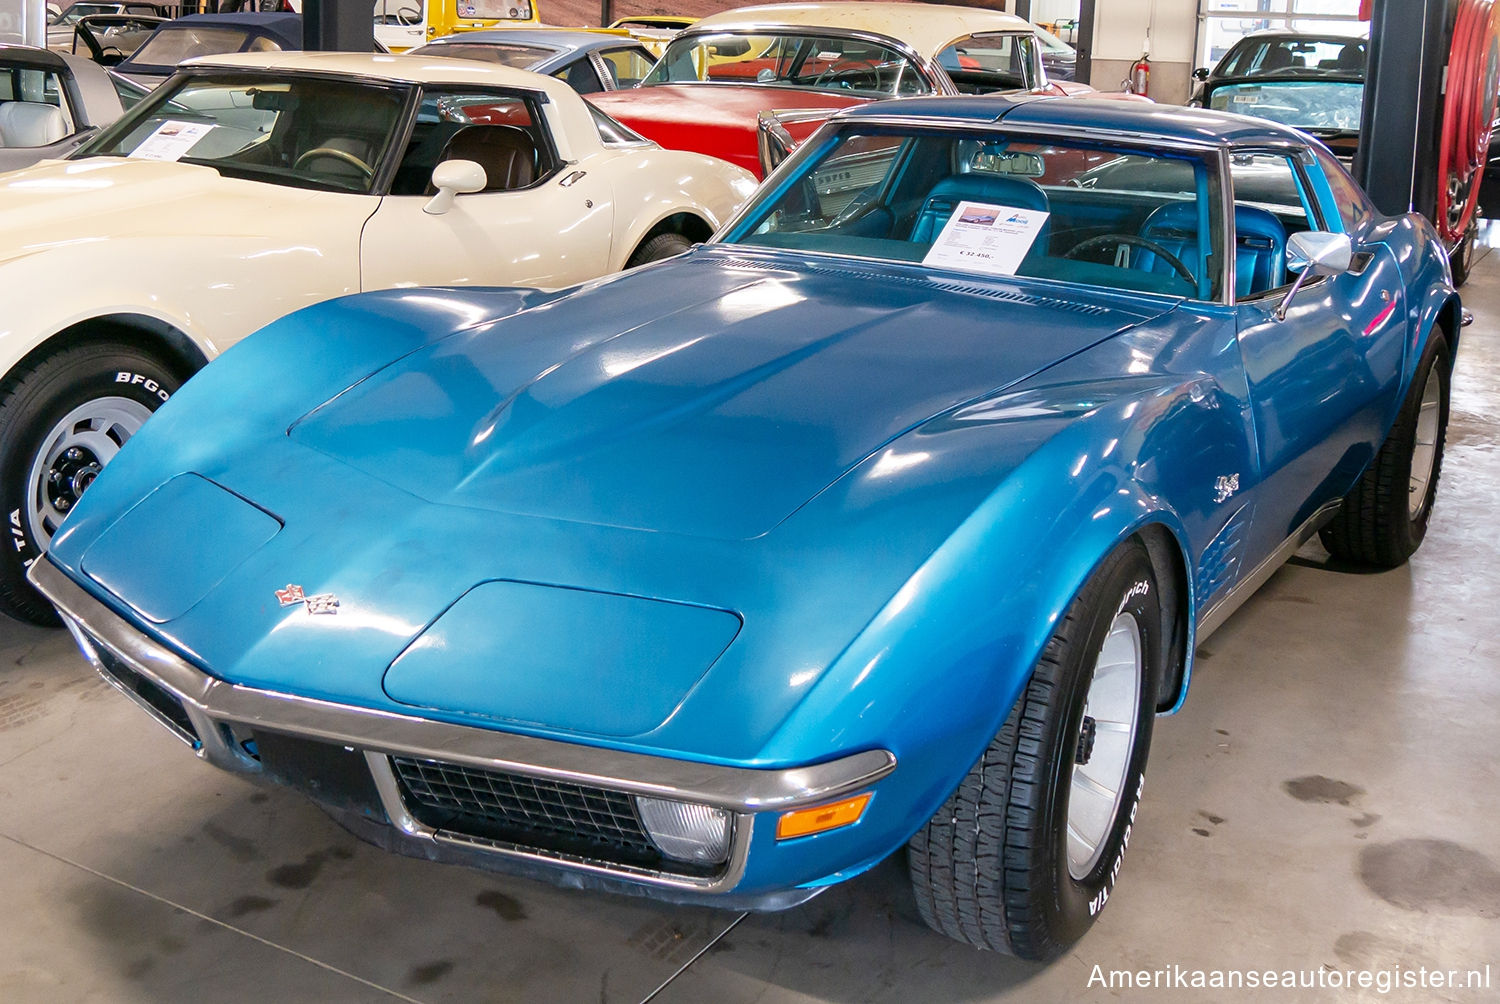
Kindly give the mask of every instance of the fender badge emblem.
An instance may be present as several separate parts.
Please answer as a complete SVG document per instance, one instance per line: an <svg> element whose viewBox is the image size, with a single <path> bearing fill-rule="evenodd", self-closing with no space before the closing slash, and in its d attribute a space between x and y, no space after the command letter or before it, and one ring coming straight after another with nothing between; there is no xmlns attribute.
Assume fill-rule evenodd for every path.
<svg viewBox="0 0 1500 1004"><path fill-rule="evenodd" d="M1215 503L1222 503L1239 491L1239 473L1229 476L1220 476L1215 483Z"/></svg>
<svg viewBox="0 0 1500 1004"><path fill-rule="evenodd" d="M308 614L336 614L341 603L335 594L329 593L307 596L302 586L295 584L288 584L285 588L274 590L281 607L293 606L301 603Z"/></svg>

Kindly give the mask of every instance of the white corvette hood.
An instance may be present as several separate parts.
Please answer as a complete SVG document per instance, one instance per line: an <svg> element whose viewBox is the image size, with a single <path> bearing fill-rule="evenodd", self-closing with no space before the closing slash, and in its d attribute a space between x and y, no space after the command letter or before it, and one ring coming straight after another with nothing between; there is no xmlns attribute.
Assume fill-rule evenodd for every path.
<svg viewBox="0 0 1500 1004"><path fill-rule="evenodd" d="M0 177L0 262L76 244L136 237L181 237L278 238L306 229L309 211L331 199L347 209L351 200L367 201L370 214L380 202L377 197L326 193L255 181L226 178L211 168L177 163L102 157L75 161L49 161Z"/></svg>

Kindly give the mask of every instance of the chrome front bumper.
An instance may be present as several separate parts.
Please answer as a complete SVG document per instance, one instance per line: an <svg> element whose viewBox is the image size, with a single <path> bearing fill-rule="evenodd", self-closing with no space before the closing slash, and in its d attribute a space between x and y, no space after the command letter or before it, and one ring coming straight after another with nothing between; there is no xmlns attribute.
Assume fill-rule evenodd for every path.
<svg viewBox="0 0 1500 1004"><path fill-rule="evenodd" d="M408 838L431 845L452 845L559 869L621 879L634 884L712 894L729 893L745 874L755 813L819 804L867 787L895 770L895 755L876 749L811 766L771 770L730 767L587 746L437 721L232 684L209 675L125 621L45 558L29 571L30 581L56 608L78 644L106 682L137 703L202 758L225 770L257 775L262 767L235 739L248 730L275 732L363 753L388 820ZM722 871L707 877L648 870L435 829L418 821L405 805L390 759L397 754L653 797L706 804L732 812L734 821L729 858ZM181 708L165 707L152 686L165 691ZM151 686L133 686L128 673L137 674ZM109 668L118 661L130 672L123 675Z"/></svg>

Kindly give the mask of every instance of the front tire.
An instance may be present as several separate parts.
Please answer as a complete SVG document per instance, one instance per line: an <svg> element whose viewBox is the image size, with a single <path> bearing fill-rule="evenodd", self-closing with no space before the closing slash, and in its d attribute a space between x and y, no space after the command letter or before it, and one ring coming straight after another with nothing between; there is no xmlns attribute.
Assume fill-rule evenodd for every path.
<svg viewBox="0 0 1500 1004"><path fill-rule="evenodd" d="M1111 895L1135 819L1166 652L1157 580L1144 544L1133 538L1112 551L1071 603L1000 732L940 810L909 842L909 868L920 915L929 926L959 941L1037 961L1055 958L1085 934Z"/></svg>
<svg viewBox="0 0 1500 1004"><path fill-rule="evenodd" d="M1381 568L1395 568L1406 562L1426 536L1440 478L1449 410L1450 355L1447 343L1439 331L1434 331L1394 424L1380 450L1352 491L1346 496L1333 520L1319 533L1326 549L1336 558Z"/></svg>
<svg viewBox="0 0 1500 1004"><path fill-rule="evenodd" d="M627 270L646 264L672 257L685 252L694 246L694 242L681 234L673 232L666 232L658 235L644 242L631 256L626 265Z"/></svg>
<svg viewBox="0 0 1500 1004"><path fill-rule="evenodd" d="M0 613L44 626L59 623L50 605L25 581L26 570L42 555L58 527L99 472L150 416L179 387L180 379L169 367L143 350L123 344L97 343L66 348L19 373L0 398L0 514L6 525L6 545L0 548Z"/></svg>

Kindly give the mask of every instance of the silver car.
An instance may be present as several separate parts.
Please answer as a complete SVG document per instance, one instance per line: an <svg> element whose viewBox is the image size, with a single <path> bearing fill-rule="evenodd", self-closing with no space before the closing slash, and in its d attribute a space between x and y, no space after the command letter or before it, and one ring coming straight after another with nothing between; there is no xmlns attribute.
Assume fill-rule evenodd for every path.
<svg viewBox="0 0 1500 1004"><path fill-rule="evenodd" d="M45 159L64 157L100 128L113 122L122 112L121 100L106 70L86 58L28 46L0 45L0 172L18 169Z"/></svg>

